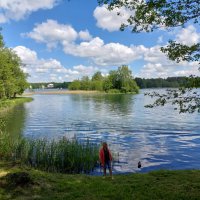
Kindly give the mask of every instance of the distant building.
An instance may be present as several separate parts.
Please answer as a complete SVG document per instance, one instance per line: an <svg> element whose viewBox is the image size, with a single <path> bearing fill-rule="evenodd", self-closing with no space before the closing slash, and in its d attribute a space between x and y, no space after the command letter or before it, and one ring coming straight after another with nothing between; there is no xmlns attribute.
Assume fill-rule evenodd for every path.
<svg viewBox="0 0 200 200"><path fill-rule="evenodd" d="M47 88L54 88L54 84L51 83L47 85Z"/></svg>

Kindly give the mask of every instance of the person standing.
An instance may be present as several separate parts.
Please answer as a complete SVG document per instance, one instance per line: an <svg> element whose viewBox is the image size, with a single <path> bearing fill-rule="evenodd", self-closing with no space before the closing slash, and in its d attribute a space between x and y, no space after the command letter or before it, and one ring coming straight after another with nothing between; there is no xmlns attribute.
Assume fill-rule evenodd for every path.
<svg viewBox="0 0 200 200"><path fill-rule="evenodd" d="M103 142L102 147L99 152L99 158L102 168L103 166L104 173L104 177L106 177L106 168L110 169L109 170L110 175L113 180L112 171L111 165L112 157L111 153L106 142Z"/></svg>

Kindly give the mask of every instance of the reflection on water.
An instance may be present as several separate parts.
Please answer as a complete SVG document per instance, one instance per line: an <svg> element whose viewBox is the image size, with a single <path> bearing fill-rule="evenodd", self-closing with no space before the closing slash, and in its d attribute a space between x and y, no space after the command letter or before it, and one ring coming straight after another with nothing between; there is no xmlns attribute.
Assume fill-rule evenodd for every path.
<svg viewBox="0 0 200 200"><path fill-rule="evenodd" d="M71 138L75 136L80 140L86 140L87 138L99 144L103 141L107 141L113 152L120 155L116 157L119 162L114 162L114 173L142 171L143 172L151 170L163 168L174 169L199 168L200 164L199 158L200 154L199 150L200 144L200 114L180 114L170 106L162 108L148 109L143 107L152 100L142 94L134 95L71 95L35 95L33 102L24 105L26 107L21 109L22 114L13 115L12 123L21 115L26 119L24 129L22 126L20 130L23 129L23 134L27 137L32 137L36 138L40 137L57 138L64 136ZM137 164L140 159L143 167L137 170ZM98 167L95 173L100 173Z"/></svg>
<svg viewBox="0 0 200 200"><path fill-rule="evenodd" d="M131 113L131 107L134 102L132 97L134 96L132 95L126 95L114 94L116 95L109 94L107 95L101 94L97 95L72 95L70 96L72 100L82 104L85 101L84 106L88 108L92 113L93 109L95 109L99 111L106 110L104 111L110 112L116 115L125 115L129 114L130 111Z"/></svg>
<svg viewBox="0 0 200 200"><path fill-rule="evenodd" d="M7 112L0 113L0 120L2 124L3 122L3 126L1 126L2 130L6 132L7 133L12 134L13 137L17 137L21 135L24 129L25 122L26 118L26 110L24 106L25 105L21 105L17 106Z"/></svg>

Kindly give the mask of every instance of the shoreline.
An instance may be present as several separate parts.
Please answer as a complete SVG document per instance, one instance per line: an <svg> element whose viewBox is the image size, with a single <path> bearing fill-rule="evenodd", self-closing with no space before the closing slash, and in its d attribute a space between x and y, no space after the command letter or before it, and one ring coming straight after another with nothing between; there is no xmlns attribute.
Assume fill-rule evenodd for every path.
<svg viewBox="0 0 200 200"><path fill-rule="evenodd" d="M28 97L22 96L24 97L19 96L21 97L17 97L12 99L0 100L0 113L3 113L8 111L14 107L20 104L27 103L33 101L33 98L32 97Z"/></svg>
<svg viewBox="0 0 200 200"><path fill-rule="evenodd" d="M112 95L117 94L137 94L135 93L114 93L110 92L106 93L105 91L89 90L39 90L37 91L38 90L31 92L26 92L22 94L23 97L30 96L37 94L48 95L65 94L73 94L78 95L83 94L87 95L94 94L100 95L98 94L114 94Z"/></svg>
<svg viewBox="0 0 200 200"><path fill-rule="evenodd" d="M48 94L103 94L103 92L98 91L94 91L88 90L90 91L82 90L51 90L47 91L49 90L43 90L45 91L39 90L41 91L27 92L23 93L23 96L26 96L38 94L45 94L43 95Z"/></svg>

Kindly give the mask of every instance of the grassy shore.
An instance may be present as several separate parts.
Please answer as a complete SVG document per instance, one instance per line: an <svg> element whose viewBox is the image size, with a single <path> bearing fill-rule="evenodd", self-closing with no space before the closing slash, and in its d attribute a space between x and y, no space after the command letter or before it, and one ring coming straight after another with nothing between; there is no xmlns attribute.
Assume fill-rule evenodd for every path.
<svg viewBox="0 0 200 200"><path fill-rule="evenodd" d="M32 101L33 99L29 97L19 97L15 98L2 100L0 100L0 112L3 112L8 110L19 104L22 104L23 103Z"/></svg>
<svg viewBox="0 0 200 200"><path fill-rule="evenodd" d="M58 199L68 199L72 200L76 199L83 200L111 200L109 199L118 200L135 199L144 200L142 199L151 200L163 199L170 200L186 200L199 199L200 195L200 171L196 170L164 171L156 171L145 174L116 175L113 180L108 177L104 180L102 177L82 175L70 175L55 173L50 173L21 167L10 163L0 162L0 200L13 199L14 200L39 199L55 200ZM27 172L30 176L33 182L29 185L21 186L14 186L9 184L6 178L7 173L20 172Z"/></svg>

